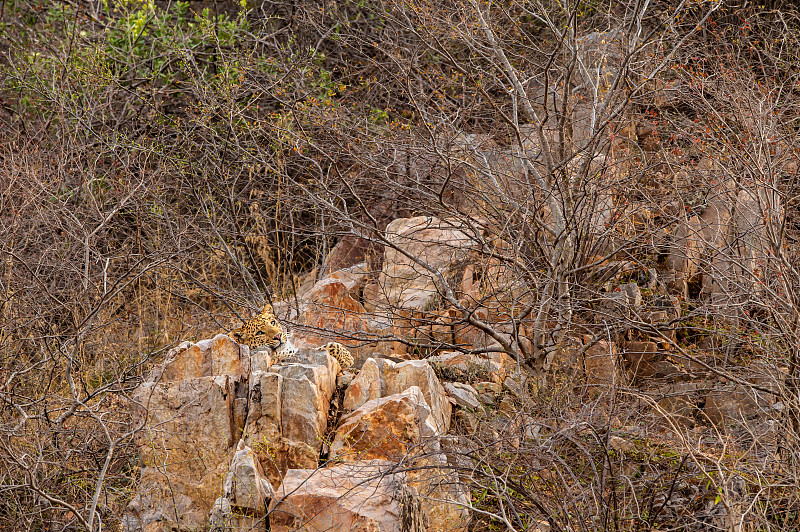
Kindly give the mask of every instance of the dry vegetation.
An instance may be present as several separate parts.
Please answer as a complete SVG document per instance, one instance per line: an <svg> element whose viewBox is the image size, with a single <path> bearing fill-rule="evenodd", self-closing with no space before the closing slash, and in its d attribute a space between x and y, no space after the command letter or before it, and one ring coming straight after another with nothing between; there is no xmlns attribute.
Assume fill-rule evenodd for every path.
<svg viewBox="0 0 800 532"><path fill-rule="evenodd" d="M792 530L800 526L800 306L797 229L800 14L791 2L742 3L711 0L683 2L427 2L419 1L201 2L8 0L0 8L0 530L114 530L137 485L137 462L126 400L146 369L179 340L202 338L227 328L269 301L292 300L302 283L315 278L337 242L358 240L375 269L380 269L389 221L422 214L445 219L467 234L483 300L465 298L456 279L439 278L440 306L454 308L460 321L482 329L533 375L535 395L497 401L503 426L462 427L461 467L471 472L475 530L535 530L536 523L554 530ZM717 426L695 416L689 425L652 421L665 405L641 387L621 385L600 398L584 385L582 368L558 366L561 355L575 338L630 340L641 334L657 337L690 374L773 398L756 421ZM639 314L605 312L599 306L610 279L626 280L666 264L669 246L683 246L680 224L730 198L751 207L751 228L713 248L668 289L680 295L681 313L658 327ZM467 347L419 337L399 339L421 353ZM721 265L713 259L723 246L736 259ZM602 269L633 261L633 273ZM492 317L475 311L481 307L497 309Z"/></svg>

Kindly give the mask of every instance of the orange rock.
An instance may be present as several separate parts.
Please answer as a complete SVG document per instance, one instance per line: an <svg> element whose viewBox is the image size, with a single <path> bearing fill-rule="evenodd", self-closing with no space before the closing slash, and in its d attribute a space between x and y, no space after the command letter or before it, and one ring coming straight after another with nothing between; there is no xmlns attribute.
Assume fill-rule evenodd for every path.
<svg viewBox="0 0 800 532"><path fill-rule="evenodd" d="M383 531L390 532L416 531L425 529L419 501L413 491L409 489L405 473L391 473L393 465L379 460L344 464L322 469L293 469L288 471L271 505L270 512L270 531L283 532L300 530L311 532Z"/></svg>

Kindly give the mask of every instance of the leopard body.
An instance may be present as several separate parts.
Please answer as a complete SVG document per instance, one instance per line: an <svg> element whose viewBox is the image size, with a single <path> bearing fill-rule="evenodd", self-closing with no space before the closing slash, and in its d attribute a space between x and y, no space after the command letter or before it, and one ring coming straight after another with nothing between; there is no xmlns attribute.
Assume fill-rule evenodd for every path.
<svg viewBox="0 0 800 532"><path fill-rule="evenodd" d="M229 332L230 336L239 343L247 345L252 349L258 349L269 348L275 358L275 362L279 362L297 353L298 349L293 345L286 332L275 316L272 306L268 304L264 308L261 313L246 321L242 326ZM354 359L349 350L343 345L337 342L330 342L317 349L325 351L339 362L340 366L343 370L353 365Z"/></svg>

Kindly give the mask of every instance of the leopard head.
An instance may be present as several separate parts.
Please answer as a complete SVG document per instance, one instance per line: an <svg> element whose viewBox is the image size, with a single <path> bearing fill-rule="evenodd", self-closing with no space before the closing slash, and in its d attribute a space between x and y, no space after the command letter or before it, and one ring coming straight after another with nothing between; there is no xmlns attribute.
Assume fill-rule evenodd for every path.
<svg viewBox="0 0 800 532"><path fill-rule="evenodd" d="M238 342L247 345L251 348L259 348L268 347L274 350L278 350L282 344L286 342L286 335L282 327L275 316L272 306L268 304L264 308L261 313L247 321L238 329L231 331L230 336Z"/></svg>

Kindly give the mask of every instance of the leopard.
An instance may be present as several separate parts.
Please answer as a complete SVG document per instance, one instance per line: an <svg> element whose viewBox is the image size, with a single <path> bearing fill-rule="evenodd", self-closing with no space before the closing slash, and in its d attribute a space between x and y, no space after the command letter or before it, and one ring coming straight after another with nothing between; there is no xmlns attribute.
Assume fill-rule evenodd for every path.
<svg viewBox="0 0 800 532"><path fill-rule="evenodd" d="M269 348L278 363L297 353L298 349L293 345L286 332L275 316L273 307L267 303L259 314L248 320L240 327L229 332L229 336L239 343L246 345L251 349L258 349ZM353 365L354 359L350 351L343 344L336 342L330 342L316 348L326 352L339 362L341 369L345 370Z"/></svg>

